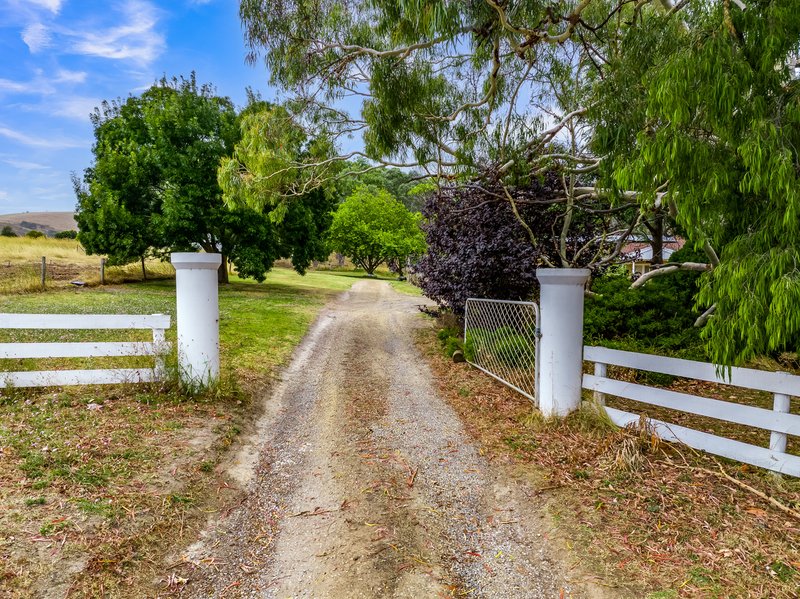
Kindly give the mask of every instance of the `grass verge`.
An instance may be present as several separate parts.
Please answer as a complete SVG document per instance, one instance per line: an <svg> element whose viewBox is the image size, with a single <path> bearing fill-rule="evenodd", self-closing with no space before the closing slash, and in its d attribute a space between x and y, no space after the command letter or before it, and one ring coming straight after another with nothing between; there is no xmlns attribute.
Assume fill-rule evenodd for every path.
<svg viewBox="0 0 800 599"><path fill-rule="evenodd" d="M275 269L262 285L237 280L219 290L223 380L216 388L198 396L188 397L172 384L4 390L0 398L0 586L0 596L32 597L46 592L74 597L150 597L174 582L162 563L168 552L197 533L209 514L218 510L234 495L219 465L228 448L257 415L256 396L264 391L279 367L285 363L322 306L338 292L351 286L352 278L312 272L305 279L285 269ZM35 294L0 295L0 312L63 313L175 313L174 281L163 280L122 286L52 290ZM121 339L118 331L76 332L72 337L61 331L3 331L1 341ZM89 367L87 361L54 360L47 363L52 368ZM0 362L2 370L34 367L30 364L9 360ZM95 361L93 367L110 366L107 362Z"/></svg>
<svg viewBox="0 0 800 599"><path fill-rule="evenodd" d="M659 441L646 431L618 430L598 414L585 409L559 422L545 423L533 416L528 400L466 364L455 364L443 356L433 325L420 336L419 345L429 359L442 396L457 410L467 429L490 458L510 462L536 481L556 529L579 559L623 596L653 599L692 597L798 597L800 590L800 520L777 507L762 494L795 511L800 510L800 480L784 478Z"/></svg>

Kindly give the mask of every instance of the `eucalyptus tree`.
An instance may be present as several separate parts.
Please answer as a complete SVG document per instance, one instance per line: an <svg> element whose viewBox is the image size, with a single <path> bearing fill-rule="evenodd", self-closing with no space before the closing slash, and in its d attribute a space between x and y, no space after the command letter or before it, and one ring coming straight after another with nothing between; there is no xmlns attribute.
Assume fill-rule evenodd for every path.
<svg viewBox="0 0 800 599"><path fill-rule="evenodd" d="M573 6L566 3L556 9L537 2L472 2L368 0L357 2L326 0L301 0L269 4L244 0L240 9L253 62L263 56L274 84L289 92L290 106L308 131L323 132L335 147L354 134L361 134L365 150L339 153L314 167L336 161L352 164L354 159L366 158L375 166L413 168L438 180L440 184L469 181L500 191L518 216L513 189L524 188L535 178L548 170L563 173L561 195L547 202L561 204L562 216L557 232L562 250L555 264L568 267L578 263L568 250L577 211L618 211L611 230L602 233L605 251L599 260L610 260L619 252L621 239L639 222L632 201L613 207L591 187L597 158L588 154L588 131L579 118L585 114L587 71L593 68L576 31L587 32L630 3L623 0L596 10L589 1ZM521 217L534 245L539 241ZM294 168L309 169L309 163L296 163Z"/></svg>
<svg viewBox="0 0 800 599"><path fill-rule="evenodd" d="M748 1L743 3L713 2L686 3L684 8L639 17L620 30L620 41L608 55L603 79L595 87L597 102L589 115L596 125L593 150L605 158L601 167L603 184L620 189L636 189L642 205L667 209L695 246L705 248L707 263L668 264L636 282L643 285L648 279L677 270L702 270L699 302L706 310L699 322L709 321L704 334L710 342L711 355L721 363L734 363L763 353L796 348L800 335L800 280L797 267L800 256L800 90L796 59L800 38L800 13L794 0Z"/></svg>
<svg viewBox="0 0 800 599"><path fill-rule="evenodd" d="M241 119L241 136L231 155L223 158L216 175L226 204L230 209L254 210L274 225L277 255L292 259L293 267L302 275L313 260L324 260L329 253L325 238L338 197L332 179L339 167L338 163L328 160L332 148L324 137L310 139L283 106L274 106L265 102L255 101L243 113ZM307 169L294 168L299 163L309 165Z"/></svg>
<svg viewBox="0 0 800 599"><path fill-rule="evenodd" d="M645 220L672 219L694 245L706 248L709 264L675 263L662 271L695 269L705 272L699 300L708 309L701 322L715 312L708 332L712 357L727 364L794 343L800 330L797 302L800 290L795 274L797 235L798 96L791 70L798 48L800 19L795 0L472 0L296 0L266 5L258 0L242 0L240 9L252 62L263 58L276 85L289 93L294 108L310 130L325 131L332 143L358 132L362 135L365 150L340 154L327 160L366 157L378 165L414 167L442 181L469 182L500 191L516 214L514 191L545 171L559 173L563 186L561 226L553 230L568 247L578 210L616 214L601 261L611 259L619 249L616 241ZM563 250L553 265L567 266L577 263ZM527 228L532 244L539 241L532 226Z"/></svg>

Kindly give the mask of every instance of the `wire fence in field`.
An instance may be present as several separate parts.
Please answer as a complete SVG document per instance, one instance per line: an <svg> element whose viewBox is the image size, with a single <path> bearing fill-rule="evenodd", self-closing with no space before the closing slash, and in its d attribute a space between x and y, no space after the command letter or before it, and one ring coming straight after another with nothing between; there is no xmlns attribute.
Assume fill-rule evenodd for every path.
<svg viewBox="0 0 800 599"><path fill-rule="evenodd" d="M538 405L537 365L538 343L540 333L538 305L532 302L522 302L471 298L467 300L465 312L465 355L471 364L521 393Z"/></svg>

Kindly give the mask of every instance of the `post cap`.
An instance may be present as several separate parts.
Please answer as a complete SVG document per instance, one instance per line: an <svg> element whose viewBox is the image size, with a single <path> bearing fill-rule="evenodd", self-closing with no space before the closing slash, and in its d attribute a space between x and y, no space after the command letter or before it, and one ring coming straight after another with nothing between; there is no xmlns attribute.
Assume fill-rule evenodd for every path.
<svg viewBox="0 0 800 599"><path fill-rule="evenodd" d="M218 269L221 264L221 254L217 253L203 253L181 252L176 252L171 254L170 260L173 266L176 270L185 269L205 269L214 270Z"/></svg>
<svg viewBox="0 0 800 599"><path fill-rule="evenodd" d="M554 285L584 285L591 273L590 269L582 268L537 268L536 275L540 283Z"/></svg>

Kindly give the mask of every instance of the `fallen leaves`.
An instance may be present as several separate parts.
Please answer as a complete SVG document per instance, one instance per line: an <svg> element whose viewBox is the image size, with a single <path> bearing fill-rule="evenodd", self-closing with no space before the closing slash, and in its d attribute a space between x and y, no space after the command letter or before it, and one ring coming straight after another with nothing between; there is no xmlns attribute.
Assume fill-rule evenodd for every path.
<svg viewBox="0 0 800 599"><path fill-rule="evenodd" d="M614 579L640 597L655 589L676 589L676 597L707 597L712 590L718 596L789 597L800 582L800 562L796 558L800 533L795 514L800 503L800 481L788 478L779 480L754 467L726 464L724 472L710 457L663 443L654 445L650 436L638 438L632 432L603 429L578 414L556 424L544 424L531 417L530 402L469 366L455 365L432 350L437 342L433 337L420 339L438 383L440 394L452 404L483 453L493 460L512 461L517 471L526 472L532 492L558 516L558 529L584 566L591 565L611 583ZM626 439L639 456L637 467L626 471L613 470L615 453ZM769 564L784 563L778 574ZM688 574L700 564L703 573ZM737 394L737 402L751 400ZM534 451L523 451L522 447L535 447ZM714 396L704 388L702 395Z"/></svg>

